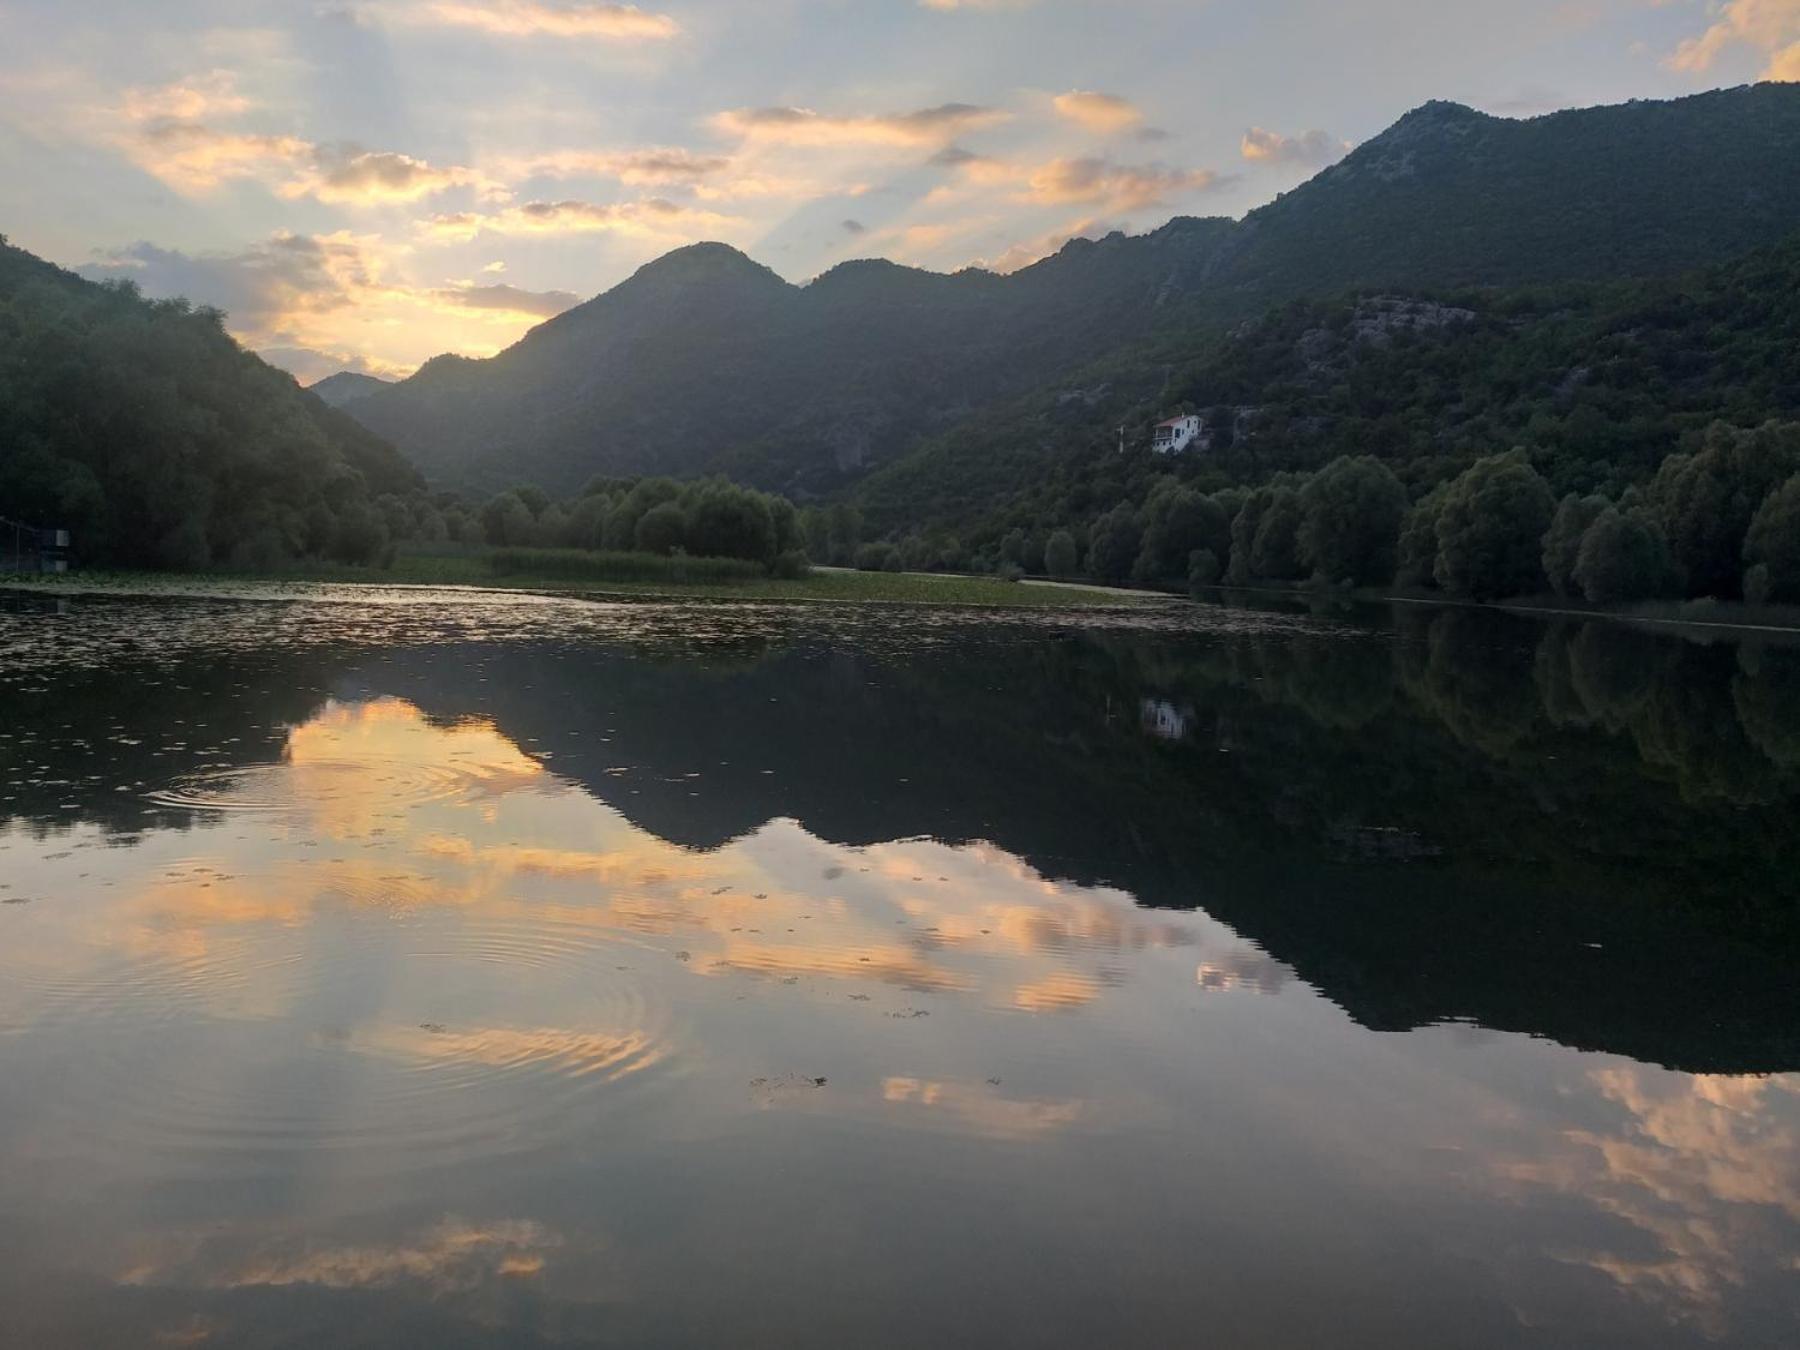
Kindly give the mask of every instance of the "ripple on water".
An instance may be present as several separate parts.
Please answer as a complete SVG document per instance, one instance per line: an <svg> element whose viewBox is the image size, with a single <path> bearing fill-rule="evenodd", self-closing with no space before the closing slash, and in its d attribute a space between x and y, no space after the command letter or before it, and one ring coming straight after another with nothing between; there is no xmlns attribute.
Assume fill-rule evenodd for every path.
<svg viewBox="0 0 1800 1350"><path fill-rule="evenodd" d="M315 815L341 805L365 807L374 802L390 813L473 795L485 781L479 772L448 763L371 762L350 760L309 760L302 768L286 763L204 770L181 776L168 785L145 794L146 800L161 806L199 811L302 816Z"/></svg>
<svg viewBox="0 0 1800 1350"><path fill-rule="evenodd" d="M33 1039L58 1058L51 1147L85 1157L116 1156L164 1173L212 1179L291 1172L300 1156L329 1155L334 1173L371 1175L466 1164L515 1153L567 1146L592 1135L606 1115L666 1078L674 1057L668 1005L635 974L635 946L579 925L535 922L402 924L364 915L324 935L303 928L286 933L289 949L272 955L249 944L211 944L184 955L107 965L44 987L57 1034Z"/></svg>

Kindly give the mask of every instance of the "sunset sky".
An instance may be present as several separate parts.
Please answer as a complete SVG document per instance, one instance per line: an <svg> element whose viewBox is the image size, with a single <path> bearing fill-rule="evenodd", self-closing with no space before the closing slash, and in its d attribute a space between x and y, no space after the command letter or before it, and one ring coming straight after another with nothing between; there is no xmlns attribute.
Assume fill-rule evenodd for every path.
<svg viewBox="0 0 1800 1350"><path fill-rule="evenodd" d="M797 282L848 258L878 256L936 269L1021 266L1078 234L1151 228L1175 214L1241 214L1300 181L1419 102L1444 97L1510 116L1800 75L1800 0L802 0L648 0L643 7L550 0L132 0L0 0L0 229L19 245L91 276L134 276L149 295L181 294L227 309L234 334L308 381L343 367L398 375L441 350L484 355L669 249L705 238L728 241Z"/></svg>

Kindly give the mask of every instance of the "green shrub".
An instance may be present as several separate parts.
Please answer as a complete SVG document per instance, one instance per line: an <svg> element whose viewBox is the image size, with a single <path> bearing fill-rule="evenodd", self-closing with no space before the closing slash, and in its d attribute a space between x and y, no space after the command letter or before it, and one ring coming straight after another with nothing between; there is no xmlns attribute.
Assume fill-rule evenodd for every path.
<svg viewBox="0 0 1800 1350"><path fill-rule="evenodd" d="M520 576L589 581L696 583L726 584L762 580L769 572L761 563L743 559L695 557L684 555L667 556L633 552L606 552L560 549L501 548L487 555L492 572L500 576Z"/></svg>

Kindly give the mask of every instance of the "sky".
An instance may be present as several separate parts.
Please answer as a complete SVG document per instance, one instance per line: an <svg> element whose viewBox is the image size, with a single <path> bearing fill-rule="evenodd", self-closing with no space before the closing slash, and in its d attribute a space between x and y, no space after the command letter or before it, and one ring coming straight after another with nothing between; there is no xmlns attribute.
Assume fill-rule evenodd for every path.
<svg viewBox="0 0 1800 1350"><path fill-rule="evenodd" d="M343 368L396 377L441 351L488 356L548 317L619 282L644 263L685 243L722 239L798 283L850 258L881 257L919 267L1017 269L1079 235L1151 229L1175 215L1238 215L1295 186L1423 101L1443 97L1515 118L1634 97L1665 98L1760 79L1800 79L1800 0L646 0L641 6L552 0L0 0L0 230L16 244L93 278L132 277L149 296L181 295L226 310L231 332L307 382Z"/></svg>

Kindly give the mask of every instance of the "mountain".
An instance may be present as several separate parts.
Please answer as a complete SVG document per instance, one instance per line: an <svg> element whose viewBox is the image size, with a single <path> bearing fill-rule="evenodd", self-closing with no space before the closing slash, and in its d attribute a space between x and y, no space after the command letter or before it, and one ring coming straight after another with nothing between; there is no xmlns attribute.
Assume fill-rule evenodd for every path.
<svg viewBox="0 0 1800 1350"><path fill-rule="evenodd" d="M148 302L130 284L94 284L6 243L0 236L0 515L72 530L77 557L89 564L182 568L227 562L262 568L306 553L367 562L385 546L387 533L373 499L422 489L420 477L392 446L242 348L225 333L220 312L177 300Z"/></svg>
<svg viewBox="0 0 1800 1350"><path fill-rule="evenodd" d="M394 382L365 374L348 371L341 371L307 386L311 394L333 408L341 408L353 401L385 388Z"/></svg>
<svg viewBox="0 0 1800 1350"><path fill-rule="evenodd" d="M876 261L847 262L800 288L721 243L690 246L653 262L616 288L543 324L491 361L439 356L407 380L355 403L357 418L403 446L433 479L474 488L504 486L523 478L556 490L572 490L594 473L698 473L722 469L756 485L818 491L835 486L920 436L944 428L1003 391L1030 388L1042 376L1136 332L1164 289L1230 234L1229 221L1178 221L1143 239L1084 242L1011 278L973 270L947 276Z"/></svg>
<svg viewBox="0 0 1800 1350"><path fill-rule="evenodd" d="M1677 277L1590 284L1363 293L1289 303L1195 345L1147 342L972 418L947 435L924 442L857 485L871 527L878 533L926 524L953 531L978 548L1013 526L1040 531L1090 518L1121 500L1141 500L1157 478L1171 474L1209 490L1319 468L1338 456L1374 454L1390 465L1417 497L1488 453L1524 445L1556 493L1602 491L1612 497L1651 478L1663 460L1720 419L1742 426L1800 417L1800 239L1800 232L1775 247ZM1149 450L1150 423L1173 409L1192 409L1204 419L1204 449L1172 458ZM1120 427L1126 428L1127 454L1118 454Z"/></svg>
<svg viewBox="0 0 1800 1350"><path fill-rule="evenodd" d="M1403 288L1507 285L1658 275L1721 260L1800 228L1800 85L1759 85L1661 103L1640 102L1511 121L1448 103L1426 104L1303 186L1238 221L1180 219L1142 236L1080 241L1009 277L971 270L947 276L871 261L844 264L798 287L721 244L696 245L659 259L608 293L551 320L490 361L440 356L407 380L356 401L356 416L409 452L432 479L481 491L523 478L568 491L593 474L726 472L751 483L802 495L832 491L976 413L1152 334L1206 336L1288 300L1364 287Z"/></svg>

